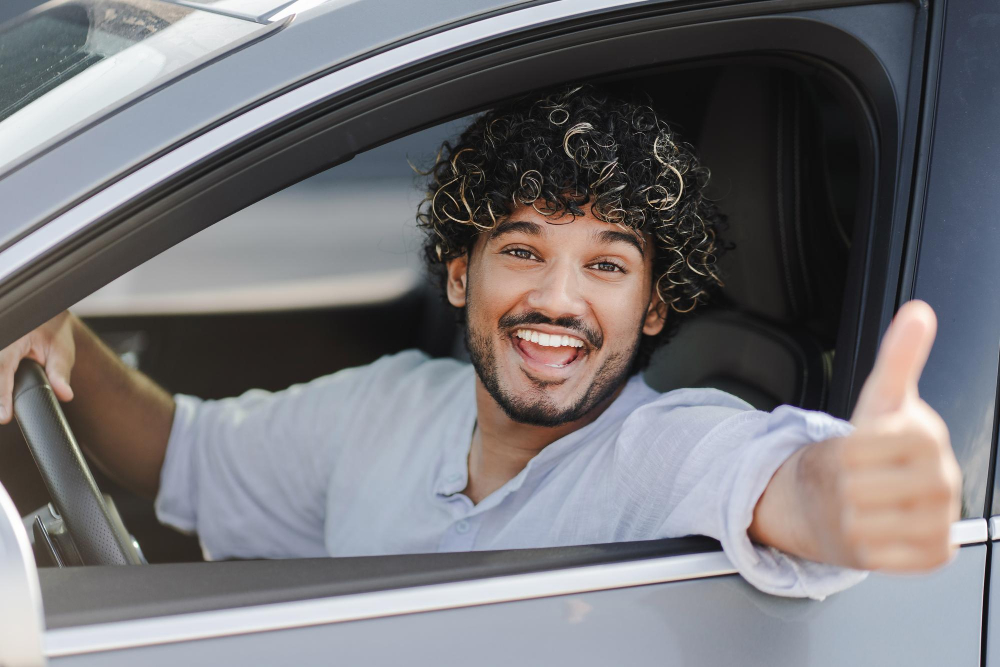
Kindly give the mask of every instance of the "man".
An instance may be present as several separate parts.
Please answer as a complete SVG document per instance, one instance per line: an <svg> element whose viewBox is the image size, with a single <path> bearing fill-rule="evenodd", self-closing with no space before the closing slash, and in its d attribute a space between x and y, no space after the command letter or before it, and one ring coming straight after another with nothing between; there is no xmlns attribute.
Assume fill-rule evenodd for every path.
<svg viewBox="0 0 1000 667"><path fill-rule="evenodd" d="M13 373L20 358L32 357L45 365L58 398L68 402L69 419L98 464L131 488L153 497L160 520L198 533L208 557L289 557L517 548L645 539L698 533L717 537L739 571L757 587L770 593L820 598L860 580L865 570L924 571L950 558L949 526L958 516L960 477L943 420L917 396L917 382L934 338L935 318L928 305L915 301L900 308L850 422L784 405L767 414L717 389L683 389L659 396L638 375L652 352L720 282L715 264L719 216L702 194L708 174L648 106L622 101L587 85L520 100L482 115L437 156L418 221L427 234L424 255L465 324L472 366L408 351L273 394L257 390L221 402L169 395L144 376L125 367L74 316L64 313L0 352L0 421L9 422Z"/></svg>

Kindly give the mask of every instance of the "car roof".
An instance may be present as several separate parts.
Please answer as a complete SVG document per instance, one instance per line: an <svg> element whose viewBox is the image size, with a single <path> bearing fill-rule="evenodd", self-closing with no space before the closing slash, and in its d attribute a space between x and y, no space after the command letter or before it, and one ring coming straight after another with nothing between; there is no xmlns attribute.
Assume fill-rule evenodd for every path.
<svg viewBox="0 0 1000 667"><path fill-rule="evenodd" d="M200 132L240 113L260 102L341 64L354 61L408 39L503 10L537 3L506 0L439 0L433 3L413 3L406 0L330 0L275 25L268 35L195 70L110 115L0 178L0 200L5 201L5 215L0 218L0 251L86 198L90 194ZM274 0L250 0L246 7L252 11L279 6ZM299 8L313 5L317 0L299 0Z"/></svg>

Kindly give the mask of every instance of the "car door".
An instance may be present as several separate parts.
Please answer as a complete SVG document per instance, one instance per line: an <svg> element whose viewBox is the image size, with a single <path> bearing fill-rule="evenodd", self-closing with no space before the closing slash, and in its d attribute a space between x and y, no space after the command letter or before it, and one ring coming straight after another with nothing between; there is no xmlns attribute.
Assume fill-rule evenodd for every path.
<svg viewBox="0 0 1000 667"><path fill-rule="evenodd" d="M21 217L4 231L8 242L0 253L0 333L9 340L175 242L278 189L400 134L465 113L503 97L497 85L517 81L525 90L563 80L567 63L586 63L586 77L634 67L758 52L828 62L861 99L869 125L871 193L851 301L842 319L849 344L834 412L846 413L871 364L878 340L897 304L915 295L944 312L965 294L961 279L983 269L960 260L942 265L932 226L915 203L923 183L934 192L920 146L931 139L934 92L924 89L924 64L933 60L944 23L940 5L929 8L908 3L826 6L732 4L720 6L551 2L464 22L351 62L322 75L300 73L299 85L273 86L262 103L206 129L203 117L170 127L199 103L178 110L178 100L217 85L223 98L226 80L316 34L339 34L356 6L323 10L119 113L117 127L101 123L0 181ZM961 548L953 564L918 578L872 575L864 583L821 602L783 599L759 593L738 577L715 544L698 541L584 551L568 548L499 568L464 553L434 560L424 574L389 585L372 569L369 584L294 596L282 591L240 598L233 590L198 597L197 588L239 568L281 581L292 569L229 562L140 568L124 573L101 568L36 573L32 563L19 563L28 584L40 577L45 611L44 652L54 664L172 664L178 662L271 663L295 656L297 663L435 661L469 655L482 664L546 661L598 664L664 660L712 664L978 664L987 558L985 508L997 377L995 336L953 341L975 327L982 304L944 321L921 387L926 399L947 419L966 479L963 516L952 532ZM158 112L179 140L146 156L101 156L103 170L71 175L63 197L39 203L16 197L46 169L66 169L71 155L87 155L106 131L127 131L127 113ZM972 378L992 376L961 402L990 432L970 430L944 379L960 367ZM143 592L142 604L122 590L122 575ZM166 593L185 586L191 597L179 601ZM27 584L23 605L37 604ZM928 609L948 609L946 618Z"/></svg>

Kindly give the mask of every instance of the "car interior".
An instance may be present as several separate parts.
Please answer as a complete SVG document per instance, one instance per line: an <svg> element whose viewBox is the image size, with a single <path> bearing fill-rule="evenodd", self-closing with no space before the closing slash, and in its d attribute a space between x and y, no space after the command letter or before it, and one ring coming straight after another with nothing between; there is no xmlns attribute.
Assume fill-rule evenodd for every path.
<svg viewBox="0 0 1000 667"><path fill-rule="evenodd" d="M236 395L251 388L277 390L411 347L435 356L465 357L462 330L436 288L422 273L414 214L422 196L417 168L428 163L441 140L456 135L468 117L454 119L389 142L267 197L170 249L83 300L73 308L129 364L142 370L170 391L212 398ZM782 59L746 58L685 64L606 77L609 86L648 91L658 109L711 170L712 195L728 219L724 240L732 246L721 259L725 287L720 298L687 323L670 343L658 351L644 377L658 391L701 385L721 388L766 411L784 403L845 414L863 255L853 237L870 213L868 194L872 156L864 153L855 100L845 99L820 69ZM150 564L176 564L203 560L197 539L158 524L149 500L137 498L90 464L100 488L108 495ZM0 427L0 478L24 517L50 501L17 426ZM449 569L457 578L480 576L496 559L464 560L453 555L430 562L423 556L381 557L386 564L379 588L392 588L392 573ZM639 556L617 544L512 554L512 563L534 558L535 569ZM315 596L315 581L358 582L357 572L346 568L339 579L311 561L302 562L303 571L317 569L310 591L284 595ZM261 581L270 578L267 561L240 563L241 571ZM715 548L710 540L672 541L680 552ZM634 545L649 556L662 553L663 544ZM66 584L76 568L70 567L48 579ZM72 624L79 608L69 605L59 623Z"/></svg>

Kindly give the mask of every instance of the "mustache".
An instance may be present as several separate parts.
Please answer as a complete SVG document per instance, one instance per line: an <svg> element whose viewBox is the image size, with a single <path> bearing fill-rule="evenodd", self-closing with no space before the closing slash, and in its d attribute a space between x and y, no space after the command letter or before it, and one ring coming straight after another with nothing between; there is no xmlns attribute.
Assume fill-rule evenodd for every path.
<svg viewBox="0 0 1000 667"><path fill-rule="evenodd" d="M572 331L588 342L592 347L598 350L603 347L603 334L587 326L578 318L572 317L550 318L536 311L526 313L505 315L500 318L498 326L501 331L508 331L524 325L543 324L564 328Z"/></svg>

